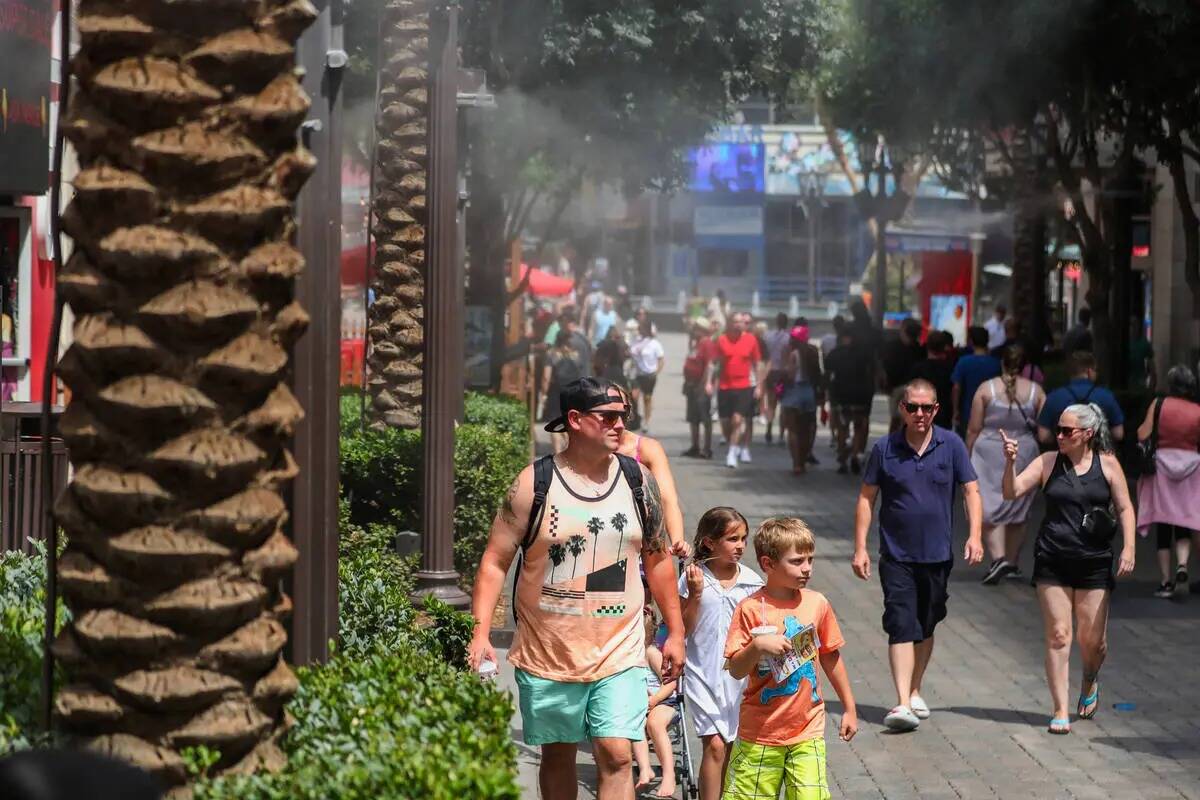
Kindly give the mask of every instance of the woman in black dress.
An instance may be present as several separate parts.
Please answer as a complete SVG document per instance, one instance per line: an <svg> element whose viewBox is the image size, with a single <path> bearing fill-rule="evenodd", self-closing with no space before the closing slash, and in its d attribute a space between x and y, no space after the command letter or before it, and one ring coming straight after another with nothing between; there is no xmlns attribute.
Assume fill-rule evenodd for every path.
<svg viewBox="0 0 1200 800"><path fill-rule="evenodd" d="M1059 419L1056 434L1059 451L1043 454L1018 475L1014 474L1019 442L1002 431L1007 462L1002 485L1004 499L1011 500L1041 486L1046 496L1046 512L1035 543L1034 578L1043 615L1046 647L1045 667L1054 710L1049 727L1050 733L1070 733L1068 702L1070 652L1073 616L1083 660L1083 679L1077 709L1079 719L1092 719L1099 707L1098 673L1107 652L1106 633L1110 593L1112 588L1115 534L1121 533L1121 548L1116 577L1128 576L1134 569L1135 516L1123 471L1112 451L1112 443L1104 413L1094 404L1074 404L1065 409Z"/></svg>

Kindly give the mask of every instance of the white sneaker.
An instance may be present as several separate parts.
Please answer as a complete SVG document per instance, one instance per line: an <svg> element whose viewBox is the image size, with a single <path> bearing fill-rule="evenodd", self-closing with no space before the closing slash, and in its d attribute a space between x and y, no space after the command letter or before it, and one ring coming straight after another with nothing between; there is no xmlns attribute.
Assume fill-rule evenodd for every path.
<svg viewBox="0 0 1200 800"><path fill-rule="evenodd" d="M910 708L906 706L897 706L890 711L884 718L884 726L890 730L898 732L905 732L912 731L918 728L920 721Z"/></svg>
<svg viewBox="0 0 1200 800"><path fill-rule="evenodd" d="M931 714L931 710L925 701L916 693L910 695L910 707L914 715L920 720L924 720L929 718Z"/></svg>
<svg viewBox="0 0 1200 800"><path fill-rule="evenodd" d="M750 452L748 447L740 448L740 460L744 463L751 463L751 457Z"/></svg>
<svg viewBox="0 0 1200 800"><path fill-rule="evenodd" d="M738 464L738 452L739 448L737 446L731 445L728 450L725 465L730 468L737 468Z"/></svg>

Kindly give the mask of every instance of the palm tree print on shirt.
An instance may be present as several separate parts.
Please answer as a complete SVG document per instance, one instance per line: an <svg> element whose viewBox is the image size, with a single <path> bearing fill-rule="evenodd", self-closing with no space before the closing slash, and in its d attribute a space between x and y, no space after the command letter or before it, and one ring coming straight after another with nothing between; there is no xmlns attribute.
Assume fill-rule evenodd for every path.
<svg viewBox="0 0 1200 800"><path fill-rule="evenodd" d="M549 546L548 554L552 564L551 583L554 583L554 574L557 567L565 561L566 553L566 548L560 543L555 542Z"/></svg>
<svg viewBox="0 0 1200 800"><path fill-rule="evenodd" d="M617 530L620 535L619 543L616 553L616 560L620 560L622 556L624 533L625 527L628 522L628 518L622 513L617 513L612 517L610 521L613 527Z"/></svg>
<svg viewBox="0 0 1200 800"><path fill-rule="evenodd" d="M595 561L598 548L598 540L599 534L604 530L604 523L599 517L592 517L587 523L587 528L595 540L593 546L593 556L592 571L595 571Z"/></svg>
<svg viewBox="0 0 1200 800"><path fill-rule="evenodd" d="M582 535L574 534L568 539L566 545L567 550L573 557L572 580L575 576L578 557L586 550L586 539Z"/></svg>

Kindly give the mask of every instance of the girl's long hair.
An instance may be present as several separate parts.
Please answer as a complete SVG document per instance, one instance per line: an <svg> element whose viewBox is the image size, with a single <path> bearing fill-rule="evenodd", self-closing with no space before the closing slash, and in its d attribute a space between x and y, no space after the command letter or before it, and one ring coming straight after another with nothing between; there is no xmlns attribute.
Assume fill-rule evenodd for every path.
<svg viewBox="0 0 1200 800"><path fill-rule="evenodd" d="M697 524L696 534L693 545L693 561L699 563L712 555L713 543L723 537L734 524L740 525L749 533L748 522L742 514L734 508L725 506L719 506L710 509L704 513Z"/></svg>

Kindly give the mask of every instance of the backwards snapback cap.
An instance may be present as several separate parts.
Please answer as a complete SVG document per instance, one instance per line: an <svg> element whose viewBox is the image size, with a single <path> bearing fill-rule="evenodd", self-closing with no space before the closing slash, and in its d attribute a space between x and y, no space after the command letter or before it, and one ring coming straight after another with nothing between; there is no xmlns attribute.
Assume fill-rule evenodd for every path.
<svg viewBox="0 0 1200 800"><path fill-rule="evenodd" d="M572 410L583 412L616 402L623 402L623 398L614 398L614 393L618 393L614 384L607 380L590 377L585 377L569 383L561 389L559 395L561 415L546 424L544 428L547 432L560 433L567 430L566 423L568 412Z"/></svg>

